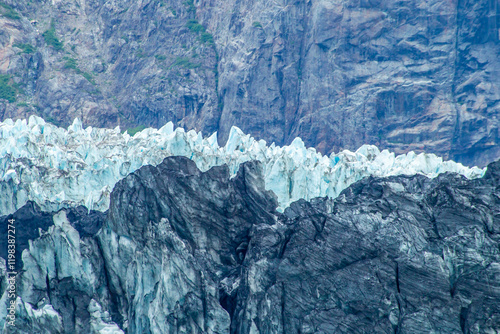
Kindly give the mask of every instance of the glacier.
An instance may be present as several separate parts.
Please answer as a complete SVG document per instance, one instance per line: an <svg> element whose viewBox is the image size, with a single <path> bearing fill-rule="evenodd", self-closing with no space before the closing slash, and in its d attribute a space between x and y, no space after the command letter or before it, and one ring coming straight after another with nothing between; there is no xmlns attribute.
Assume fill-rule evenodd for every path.
<svg viewBox="0 0 500 334"><path fill-rule="evenodd" d="M145 165L157 165L169 156L183 156L193 160L202 171L207 171L212 167L227 164L234 177L241 163L251 160L262 161L266 190L272 190L277 196L280 212L295 200L326 196L334 198L350 185L366 176L385 176L422 174L432 178L443 172L456 172L470 179L482 177L486 169L464 167L461 163L446 161L433 154L416 154L412 152L398 156L386 150L381 151L374 145L364 145L355 152L347 150L327 156L319 153L313 148L306 148L302 140L298 137L288 146L280 147L252 137L236 127L232 127L227 144L221 147L217 142L217 132L206 138L199 132L175 128L171 121L159 129L148 128L131 136L126 132L122 133L119 127L108 129L88 127L84 129L81 121L77 119L66 129L55 126L36 116L30 116L28 120L24 119L15 121L8 119L0 123L0 215L12 214L29 200L35 201L44 211L56 211L62 208L84 205L89 209L104 211L109 208L109 196L116 182Z"/></svg>

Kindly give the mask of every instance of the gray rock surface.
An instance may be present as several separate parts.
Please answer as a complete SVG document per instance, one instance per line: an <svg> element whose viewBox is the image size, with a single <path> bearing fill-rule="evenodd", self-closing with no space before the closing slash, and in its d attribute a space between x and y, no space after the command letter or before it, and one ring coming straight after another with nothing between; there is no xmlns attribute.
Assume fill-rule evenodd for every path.
<svg viewBox="0 0 500 334"><path fill-rule="evenodd" d="M217 112L216 53L212 40L201 40L200 25L187 27L188 21L196 19L191 5L179 1L73 1L37 2L18 0L6 2L13 6L21 18L15 20L0 16L0 24L4 37L0 47L2 51L0 69L11 77L10 85L19 85L17 101L12 103L2 100L0 115L3 119L10 117L24 117L30 114L37 114L56 124L68 125L78 116L86 126L114 127L119 124L124 130L139 125L160 127L169 121L187 128L202 128L207 131L216 131L217 119L213 114ZM52 30L60 45L46 38L46 32ZM33 51L23 51L23 45L30 45Z"/></svg>
<svg viewBox="0 0 500 334"><path fill-rule="evenodd" d="M100 219L81 210L64 210L52 215L54 223L23 252L24 269L18 276L18 321L15 329L7 328L5 333L98 333L104 328L110 333L339 333L411 333L428 332L451 333L482 333L500 331L500 161L489 165L487 173L482 179L469 180L455 174L444 174L434 179L418 176L410 177L366 178L345 189L337 199L317 198L309 202L302 200L294 203L282 214L275 212L276 201L272 193L265 191L259 162L248 162L242 165L236 177L230 179L226 166L213 168L202 174L188 158L170 157L157 167L146 166L119 182L112 193L110 208L100 230L89 229L84 233L77 231L78 222ZM0 319L5 319L5 292L0 301ZM5 269L1 269L1 288L5 290Z"/></svg>
<svg viewBox="0 0 500 334"><path fill-rule="evenodd" d="M446 1L340 0L269 1L211 0L183 1L179 0L71 1L33 2L25 0L6 0L21 18L12 20L3 6L0 12L0 73L10 75L9 87L18 86L17 102L0 101L0 118L23 118L34 113L60 125L68 125L74 117L82 118L85 125L129 128L139 125L159 127L171 120L178 126L202 130L207 134L218 131L221 144L227 139L229 129L234 124L259 139L287 145L297 136L324 153L346 149L356 149L363 144L372 144L401 153L411 150L430 152L467 164L484 166L500 156L499 134L500 66L497 56L499 52L500 6L497 1L483 0ZM63 46L48 45L43 33L50 29L53 19L55 34ZM30 53L22 44L30 44L35 49Z"/></svg>
<svg viewBox="0 0 500 334"><path fill-rule="evenodd" d="M498 73L499 31L499 5L497 1L398 1L390 0L362 1L318 0L287 2L247 1L233 0L229 1L201 1L197 12L210 31L215 31L220 57L219 94L224 104L220 125L222 139L231 123L235 123L245 131L279 143L288 143L299 135L308 146L314 146L323 152L337 151L342 148L356 149L363 143L375 144L399 153L411 150L431 152L468 164L485 164L498 158L500 154L498 122L500 85Z"/></svg>

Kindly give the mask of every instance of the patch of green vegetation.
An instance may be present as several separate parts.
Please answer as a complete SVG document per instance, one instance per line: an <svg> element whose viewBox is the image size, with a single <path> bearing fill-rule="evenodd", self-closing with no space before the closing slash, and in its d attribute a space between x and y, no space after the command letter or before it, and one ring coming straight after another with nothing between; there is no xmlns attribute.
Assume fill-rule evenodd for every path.
<svg viewBox="0 0 500 334"><path fill-rule="evenodd" d="M137 133L145 129L146 127L143 125L138 125L140 126L135 126L137 127L127 129L127 133L131 136L133 136Z"/></svg>
<svg viewBox="0 0 500 334"><path fill-rule="evenodd" d="M5 17L14 20L19 20L20 18L19 14L9 5L4 3L0 2L0 8L2 8L1 12L0 14Z"/></svg>
<svg viewBox="0 0 500 334"><path fill-rule="evenodd" d="M127 44L129 41L129 40L128 36L125 36L125 35L121 37Z"/></svg>
<svg viewBox="0 0 500 334"><path fill-rule="evenodd" d="M196 8L194 4L194 1L192 0L188 0L184 2L184 4L187 8L187 12L189 13L194 12L196 12Z"/></svg>
<svg viewBox="0 0 500 334"><path fill-rule="evenodd" d="M72 69L76 71L76 72L80 74L81 72L81 71L78 67L76 59L69 57L65 57L62 59L66 60L65 65L64 63L64 68L67 69Z"/></svg>
<svg viewBox="0 0 500 334"><path fill-rule="evenodd" d="M171 12L175 17L177 14L177 13L175 9L171 8L171 10L170 8Z"/></svg>
<svg viewBox="0 0 500 334"><path fill-rule="evenodd" d="M22 88L20 83L16 83L14 80L12 83L12 87L16 90L18 94L24 94L24 90Z"/></svg>
<svg viewBox="0 0 500 334"><path fill-rule="evenodd" d="M143 49L141 48L140 48L136 51L135 55L137 56L135 57L142 58L146 57L146 54L145 54Z"/></svg>
<svg viewBox="0 0 500 334"><path fill-rule="evenodd" d="M62 59L66 60L64 67L66 69L71 69L75 71L76 73L81 75L92 84L96 86L96 83L92 75L93 74L87 73L89 72L84 72L78 67L77 60L73 58L67 56Z"/></svg>
<svg viewBox="0 0 500 334"><path fill-rule="evenodd" d="M200 41L207 44L211 46L215 44L214 43L213 35L207 32L206 31L204 27L195 19L191 19L187 21L186 26L193 32L197 33L201 33L200 37Z"/></svg>
<svg viewBox="0 0 500 334"><path fill-rule="evenodd" d="M16 104L18 105L16 106L21 107L28 107L28 104L24 102L21 102Z"/></svg>
<svg viewBox="0 0 500 334"><path fill-rule="evenodd" d="M61 125L60 124L60 122L56 119L51 116L45 116L43 117L45 121L53 124L57 126Z"/></svg>
<svg viewBox="0 0 500 334"><path fill-rule="evenodd" d="M194 63L190 62L189 58L185 57L177 57L173 64L172 63L172 67L177 66L183 67L188 69L192 69L197 68L201 66L201 64Z"/></svg>
<svg viewBox="0 0 500 334"><path fill-rule="evenodd" d="M22 53L30 54L34 52L35 51L35 47L34 47L30 44L21 43L17 43L12 46L22 49Z"/></svg>
<svg viewBox="0 0 500 334"><path fill-rule="evenodd" d="M191 31L196 32L205 32L205 28L195 19L191 19L187 21L186 25Z"/></svg>
<svg viewBox="0 0 500 334"><path fill-rule="evenodd" d="M210 46L214 45L214 40L212 34L211 34L207 32L203 32L200 37L200 41L209 45Z"/></svg>
<svg viewBox="0 0 500 334"><path fill-rule="evenodd" d="M91 74L87 72L83 72L82 75L84 78L88 80L91 84L96 85L96 83Z"/></svg>
<svg viewBox="0 0 500 334"><path fill-rule="evenodd" d="M11 79L10 75L5 74L1 74L3 75L0 75L0 99L5 99L11 103L15 102L16 100L16 90L13 86L8 83Z"/></svg>
<svg viewBox="0 0 500 334"><path fill-rule="evenodd" d="M56 50L59 51L63 50L63 43L59 41L56 35L55 26L54 20L52 20L50 28L42 34L44 38L46 43L51 46Z"/></svg>
<svg viewBox="0 0 500 334"><path fill-rule="evenodd" d="M252 23L253 27L258 28L262 28L262 24L258 21L255 21Z"/></svg>
<svg viewBox="0 0 500 334"><path fill-rule="evenodd" d="M159 54L155 55L155 57L158 61L162 61L166 60L167 57L164 55Z"/></svg>

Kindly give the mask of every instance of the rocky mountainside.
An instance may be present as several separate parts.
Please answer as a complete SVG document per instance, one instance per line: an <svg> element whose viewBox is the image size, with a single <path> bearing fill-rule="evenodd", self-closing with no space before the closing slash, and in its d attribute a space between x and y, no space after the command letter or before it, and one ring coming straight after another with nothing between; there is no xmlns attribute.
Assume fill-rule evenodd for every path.
<svg viewBox="0 0 500 334"><path fill-rule="evenodd" d="M161 127L167 122L209 134L217 130L221 146L227 140L231 126L235 125L259 139L283 145L300 136L307 145L326 153L373 144L401 154L410 150L430 152L470 165L484 165L500 157L499 133L500 87L499 63L500 7L498 1L484 0L419 1L381 0L305 0L301 1L225 0L76 0L29 1L25 0L4 0L0 5L0 118L26 118L30 114L37 114L56 124L69 125L75 117L80 117L86 125L131 128L138 126Z"/></svg>
<svg viewBox="0 0 500 334"><path fill-rule="evenodd" d="M500 328L500 161L489 165L484 177L472 180L449 172L432 179L421 175L364 178L343 191L337 199L321 198L297 201L282 213L276 212L277 202L273 193L265 190L261 163L253 161L242 164L236 176L231 179L229 168L223 164L202 173L191 160L183 157L168 157L158 167L144 166L117 183L111 195L110 208L105 215L78 208L43 214L32 202L12 215L1 217L3 224L12 216L30 232L21 238L33 238L34 230L41 234L34 241L19 240L23 246L23 270L18 275L18 299L16 327L5 329L5 333L325 333L414 333L419 332L474 333L498 332ZM1 301L0 321L5 321L7 296L4 292ZM0 285L3 292L6 286L4 266ZM47 224L47 216L52 216L53 224Z"/></svg>

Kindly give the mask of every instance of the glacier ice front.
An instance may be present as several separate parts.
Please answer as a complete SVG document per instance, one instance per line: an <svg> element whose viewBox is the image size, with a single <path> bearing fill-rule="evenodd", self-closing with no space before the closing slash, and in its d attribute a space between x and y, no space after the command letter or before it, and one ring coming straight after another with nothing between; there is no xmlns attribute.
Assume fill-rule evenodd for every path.
<svg viewBox="0 0 500 334"><path fill-rule="evenodd" d="M86 208L104 211L109 207L109 195L115 183L130 173L147 164L157 165L167 156L181 155L192 159L203 172L214 166L227 164L234 176L242 162L250 160L261 160L264 168L266 188L273 191L278 197L280 209L301 198L308 200L320 196L336 197L346 187L366 176L383 176L420 173L432 177L444 172L457 172L469 178L481 177L486 169L468 168L452 161L445 161L432 154L416 154L412 152L398 156L386 150L380 152L377 147L369 145L362 146L355 152L345 151L327 156L322 155L313 148L306 148L300 138L296 138L289 146L279 147L272 144L268 146L264 140L257 141L234 126L224 147L218 146L216 133L207 138L192 130L188 132L181 128L174 128L171 122L159 129L148 128L132 136L126 133L121 133L119 129L83 128L78 118L66 129L57 127L36 116L32 116L27 120L6 120L0 124L0 215L9 214L21 207L29 200L33 200L45 210L57 210L63 207L85 204Z"/></svg>

